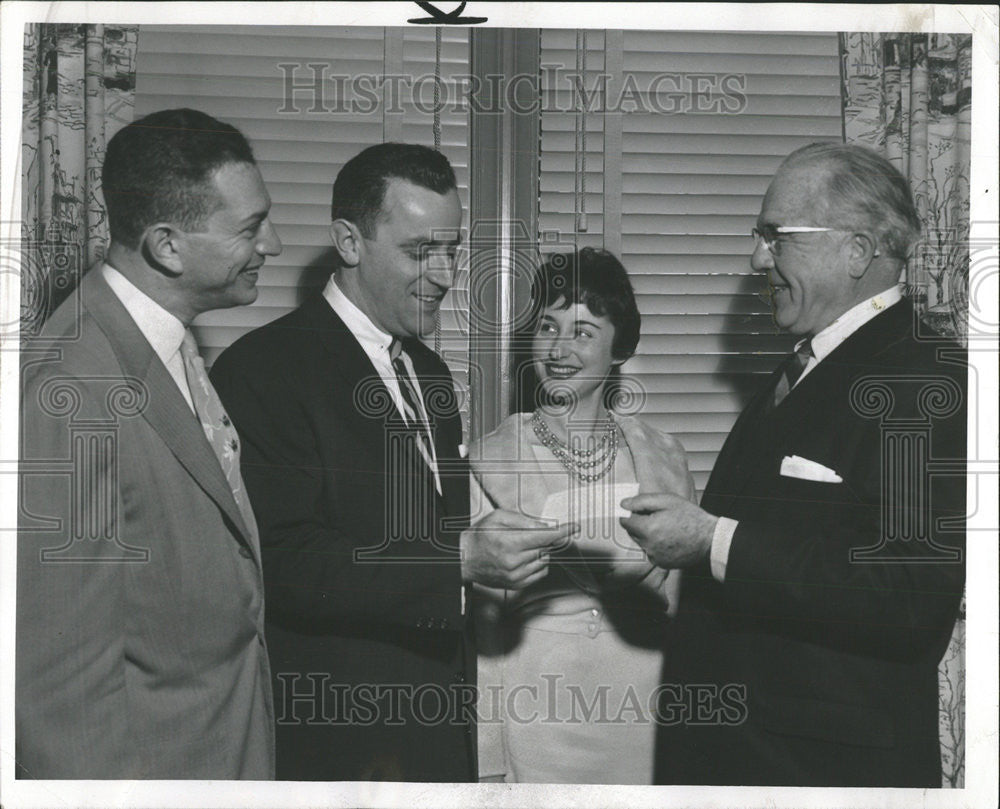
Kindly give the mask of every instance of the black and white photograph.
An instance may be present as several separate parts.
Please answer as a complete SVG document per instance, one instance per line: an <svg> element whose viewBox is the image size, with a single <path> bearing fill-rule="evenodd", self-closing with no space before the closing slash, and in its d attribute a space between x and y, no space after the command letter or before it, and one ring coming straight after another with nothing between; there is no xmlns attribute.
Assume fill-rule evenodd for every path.
<svg viewBox="0 0 1000 809"><path fill-rule="evenodd" d="M6 807L990 806L998 800L998 354L998 10L996 6L637 3L10 3L3 4L0 222L0 705L0 800Z"/></svg>

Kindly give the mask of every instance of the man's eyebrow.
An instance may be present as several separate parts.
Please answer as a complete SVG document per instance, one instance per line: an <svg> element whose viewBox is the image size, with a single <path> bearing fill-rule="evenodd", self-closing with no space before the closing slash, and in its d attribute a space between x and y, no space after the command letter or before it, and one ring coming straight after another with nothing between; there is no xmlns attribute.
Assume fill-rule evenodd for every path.
<svg viewBox="0 0 1000 809"><path fill-rule="evenodd" d="M241 220L238 224L242 227L254 223L258 223L264 220L269 215L269 209L265 209L253 213Z"/></svg>
<svg viewBox="0 0 1000 809"><path fill-rule="evenodd" d="M422 237L414 237L401 243L403 247L416 247L444 245L449 246L458 246L462 240L459 234L454 239L430 239Z"/></svg>

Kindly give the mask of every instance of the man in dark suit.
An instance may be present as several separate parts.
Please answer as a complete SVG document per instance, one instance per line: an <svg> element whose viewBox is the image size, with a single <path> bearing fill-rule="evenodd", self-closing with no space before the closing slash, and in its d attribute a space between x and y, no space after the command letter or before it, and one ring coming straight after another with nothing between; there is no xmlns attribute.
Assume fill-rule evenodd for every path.
<svg viewBox="0 0 1000 809"><path fill-rule="evenodd" d="M920 228L906 180L885 160L860 146L813 143L786 158L767 191L758 220L752 265L768 275L776 324L801 338L794 352L741 414L716 462L700 508L668 495L637 496L623 504L635 513L622 522L662 567L688 567L678 629L665 679L660 779L668 783L828 786L940 787L937 668L952 631L964 582L965 353L951 341L920 339L912 305L895 285Z"/></svg>
<svg viewBox="0 0 1000 809"><path fill-rule="evenodd" d="M545 548L568 534L503 511L468 529L468 469L460 456L461 424L448 368L418 338L431 332L443 296L451 286L462 215L453 171L444 155L421 146L389 143L368 148L344 165L334 184L331 236L339 264L325 289L288 315L243 337L220 356L211 375L244 441L243 471L261 525L268 604L268 635L275 676L279 780L469 781L474 778L472 739L475 693L466 676L462 587L468 581L511 587L525 586L546 574Z"/></svg>
<svg viewBox="0 0 1000 809"><path fill-rule="evenodd" d="M90 269L75 292L51 316L38 339L22 344L21 474L16 601L16 776L49 779L271 779L274 774L273 705L264 635L263 582L257 527L239 476L239 445L204 371L188 326L199 312L253 302L260 266L282 248L268 217L270 201L247 141L237 130L198 111L181 109L157 112L120 130L108 144L102 179L112 236L105 263Z"/></svg>

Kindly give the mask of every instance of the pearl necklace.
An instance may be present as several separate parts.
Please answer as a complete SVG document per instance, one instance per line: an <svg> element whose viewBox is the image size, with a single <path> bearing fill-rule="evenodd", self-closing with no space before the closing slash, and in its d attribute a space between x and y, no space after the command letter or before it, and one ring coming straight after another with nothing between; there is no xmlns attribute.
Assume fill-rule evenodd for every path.
<svg viewBox="0 0 1000 809"><path fill-rule="evenodd" d="M549 428L536 410L533 414L531 421L535 434L544 446L559 460L562 465L582 483L594 482L602 478L613 468L618 450L618 429L609 411L607 415L607 424L604 435L598 445L590 449L580 449L572 448L556 436Z"/></svg>

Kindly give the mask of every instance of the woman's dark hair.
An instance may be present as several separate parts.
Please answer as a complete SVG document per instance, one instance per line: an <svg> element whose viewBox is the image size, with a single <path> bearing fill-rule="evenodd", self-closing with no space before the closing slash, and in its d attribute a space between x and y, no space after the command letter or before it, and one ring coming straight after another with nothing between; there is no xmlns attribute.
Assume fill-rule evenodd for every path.
<svg viewBox="0 0 1000 809"><path fill-rule="evenodd" d="M626 360L633 355L639 341L641 317L636 302L633 288L626 270L619 260L610 252L590 247L585 247L576 252L553 254L547 257L532 284L532 300L539 318L544 309L555 306L563 310L574 304L584 304L594 315L607 317L615 328L611 354L615 360ZM609 408L613 405L619 390L620 369L617 365L612 368L605 390L605 403Z"/></svg>
<svg viewBox="0 0 1000 809"><path fill-rule="evenodd" d="M626 360L633 355L639 340L641 318L637 306L632 286L625 269L619 260L609 252L585 246L576 253L561 253L550 255L543 264L533 283L532 297L540 317L541 310L555 306L563 310L574 304L584 304L595 315L608 317L615 329L611 355L618 360Z"/></svg>

